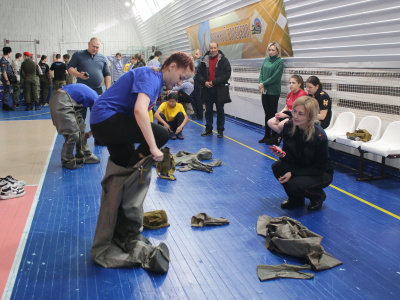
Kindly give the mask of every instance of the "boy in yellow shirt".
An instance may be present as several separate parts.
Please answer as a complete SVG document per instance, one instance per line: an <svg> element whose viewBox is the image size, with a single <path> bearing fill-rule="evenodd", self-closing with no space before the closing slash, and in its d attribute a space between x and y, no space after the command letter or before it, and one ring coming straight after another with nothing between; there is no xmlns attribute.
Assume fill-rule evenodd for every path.
<svg viewBox="0 0 400 300"><path fill-rule="evenodd" d="M167 97L167 101L161 104L155 114L154 117L159 123L169 130L170 134L170 139L173 140L177 139L183 140L184 138L182 131L184 127L187 123L189 119L181 103L177 103L177 99L178 95L175 93L170 93Z"/></svg>

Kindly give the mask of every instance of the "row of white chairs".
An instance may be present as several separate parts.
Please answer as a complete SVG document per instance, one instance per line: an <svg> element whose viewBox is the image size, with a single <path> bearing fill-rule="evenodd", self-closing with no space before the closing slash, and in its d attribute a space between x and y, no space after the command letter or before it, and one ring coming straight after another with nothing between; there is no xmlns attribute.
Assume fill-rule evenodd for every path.
<svg viewBox="0 0 400 300"><path fill-rule="evenodd" d="M354 113L350 112L344 112L339 114L335 122L325 130L329 141L336 142L359 150L360 154L360 166L358 172L360 176L356 179L360 181L379 179L384 178L385 158L400 158L400 121L391 122L388 126L381 137L382 124L381 119L375 116L367 116L362 118L356 128L356 117ZM372 176L363 172L364 153L368 153L367 152L376 154L382 157L381 168L381 174L377 177ZM346 133L349 132L351 133L360 129L366 129L372 136L370 141L366 142L352 140L347 138ZM350 169L355 170L347 166L343 166Z"/></svg>

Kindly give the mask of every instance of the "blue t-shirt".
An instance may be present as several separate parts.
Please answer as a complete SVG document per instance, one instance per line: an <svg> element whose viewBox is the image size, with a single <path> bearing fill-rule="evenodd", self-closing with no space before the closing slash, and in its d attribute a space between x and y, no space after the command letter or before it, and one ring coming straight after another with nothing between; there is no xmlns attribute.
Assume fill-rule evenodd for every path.
<svg viewBox="0 0 400 300"><path fill-rule="evenodd" d="M139 93L143 93L149 96L150 100L150 109L155 103L155 102L161 93L163 85L163 75L161 71L157 72L148 67L144 67L140 68L136 68L126 73L108 89L105 93L101 95L92 108L90 116L90 124L97 124L109 118L117 113L122 113L130 116L134 116L134 109L138 94Z"/></svg>
<svg viewBox="0 0 400 300"><path fill-rule="evenodd" d="M68 68L76 68L78 72L87 72L89 75L89 79L83 80L77 77L77 83L82 83L94 89L100 88L103 78L107 76L111 76L110 69L109 71L107 60L105 56L99 53L93 56L86 50L82 50L74 53L71 58L68 64Z"/></svg>
<svg viewBox="0 0 400 300"><path fill-rule="evenodd" d="M80 104L85 107L91 107L99 97L97 93L92 89L86 85L77 83L78 84L73 84L67 85L62 87L62 90L68 93L71 98L79 104Z"/></svg>

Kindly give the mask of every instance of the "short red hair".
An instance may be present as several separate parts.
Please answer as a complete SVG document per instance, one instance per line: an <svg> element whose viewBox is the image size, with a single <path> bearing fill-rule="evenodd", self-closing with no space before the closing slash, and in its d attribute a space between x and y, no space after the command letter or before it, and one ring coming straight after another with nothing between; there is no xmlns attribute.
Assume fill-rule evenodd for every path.
<svg viewBox="0 0 400 300"><path fill-rule="evenodd" d="M183 52L175 52L172 54L167 58L165 60L162 66L162 68L168 67L171 63L175 62L178 68L182 68L185 69L189 67L190 71L194 72L194 65L192 57L188 54Z"/></svg>

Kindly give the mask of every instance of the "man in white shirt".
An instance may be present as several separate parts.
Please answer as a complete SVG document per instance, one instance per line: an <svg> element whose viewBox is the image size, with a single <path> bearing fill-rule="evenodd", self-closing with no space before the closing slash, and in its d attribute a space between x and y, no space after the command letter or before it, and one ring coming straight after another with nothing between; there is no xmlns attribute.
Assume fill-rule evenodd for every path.
<svg viewBox="0 0 400 300"><path fill-rule="evenodd" d="M125 72L124 73L124 68L127 63L129 60L129 55L125 55L122 59L122 57L121 53L116 53L116 55L114 56L107 56L108 59L112 65L112 76L113 82L116 82Z"/></svg>
<svg viewBox="0 0 400 300"><path fill-rule="evenodd" d="M148 66L151 67L161 67L161 63L159 61L160 57L161 59L162 53L162 52L158 50L156 50L154 54L154 60L153 58L150 62L149 60Z"/></svg>

